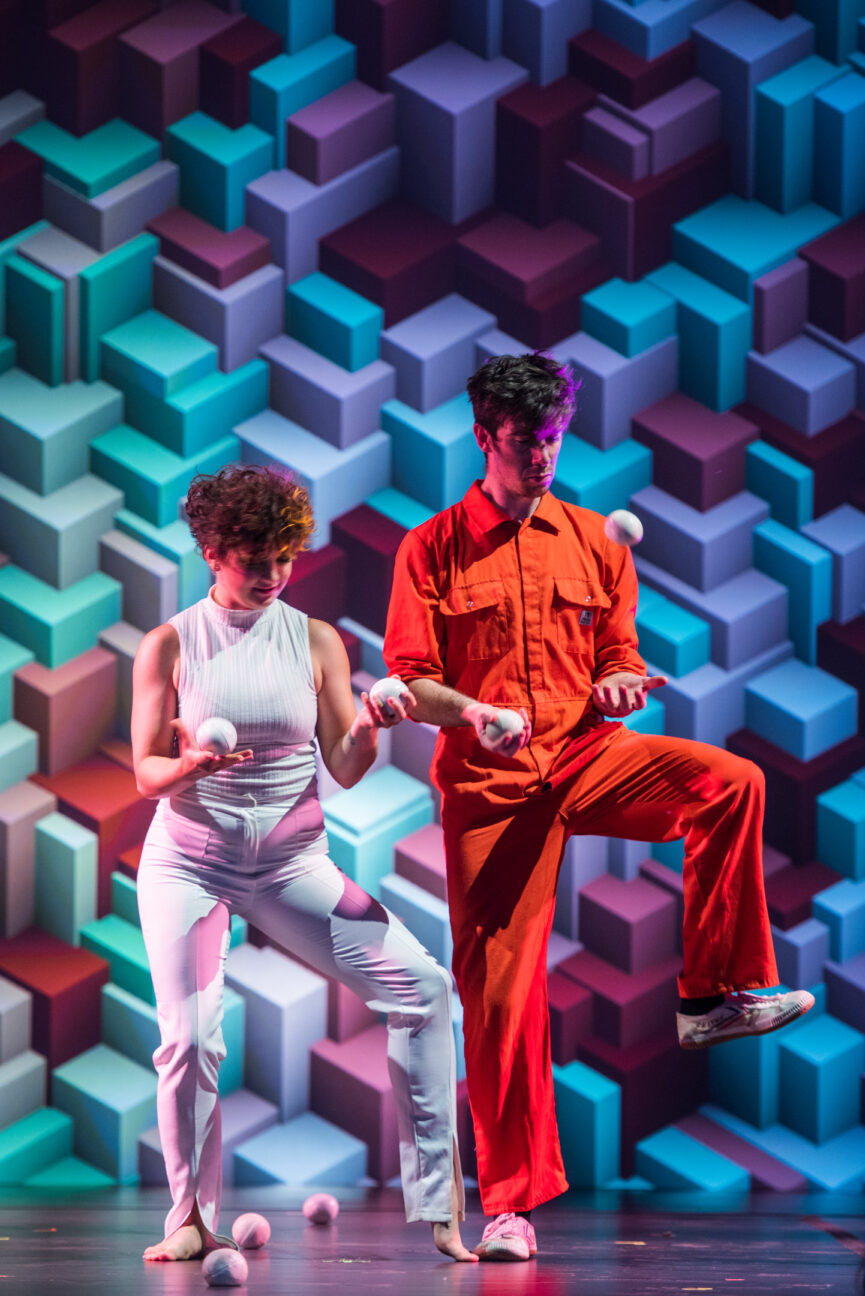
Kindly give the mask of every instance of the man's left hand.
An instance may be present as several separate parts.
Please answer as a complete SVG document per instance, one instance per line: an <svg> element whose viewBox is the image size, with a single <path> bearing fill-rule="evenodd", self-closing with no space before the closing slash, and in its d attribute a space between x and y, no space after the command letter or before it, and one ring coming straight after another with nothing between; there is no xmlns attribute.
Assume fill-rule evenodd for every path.
<svg viewBox="0 0 865 1296"><path fill-rule="evenodd" d="M645 708L648 692L664 685L668 682L667 677L661 675L652 677L640 676L634 673L622 671L607 676L592 686L592 696L595 709L605 716L616 718L626 716L637 710Z"/></svg>

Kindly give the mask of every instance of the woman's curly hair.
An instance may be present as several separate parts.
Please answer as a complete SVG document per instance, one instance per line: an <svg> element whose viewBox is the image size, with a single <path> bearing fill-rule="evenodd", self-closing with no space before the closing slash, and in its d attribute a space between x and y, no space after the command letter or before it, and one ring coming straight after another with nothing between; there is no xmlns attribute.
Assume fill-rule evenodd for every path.
<svg viewBox="0 0 865 1296"><path fill-rule="evenodd" d="M241 552L249 560L258 560L273 552L287 550L291 558L305 548L314 527L311 503L307 490L282 468L234 464L225 466L214 474L199 474L190 482L186 504L186 512L190 528L199 548L211 547L218 557L224 558L229 552Z"/></svg>

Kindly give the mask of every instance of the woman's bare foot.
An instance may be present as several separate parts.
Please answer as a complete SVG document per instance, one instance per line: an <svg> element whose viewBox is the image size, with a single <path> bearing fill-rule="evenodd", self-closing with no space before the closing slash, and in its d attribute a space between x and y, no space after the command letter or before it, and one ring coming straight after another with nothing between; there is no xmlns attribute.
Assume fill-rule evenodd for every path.
<svg viewBox="0 0 865 1296"><path fill-rule="evenodd" d="M452 1180L451 1191L451 1219L446 1222L437 1222L432 1225L435 1246L443 1253L460 1262L474 1262L480 1259L464 1246L461 1239L459 1226L460 1203L455 1180Z"/></svg>
<svg viewBox="0 0 865 1296"><path fill-rule="evenodd" d="M202 1235L194 1224L186 1223L160 1242L147 1248L143 1254L144 1259L150 1261L179 1261L195 1259L201 1256L203 1249Z"/></svg>
<svg viewBox="0 0 865 1296"><path fill-rule="evenodd" d="M451 1221L444 1223L436 1223L432 1224L434 1242L439 1251L459 1262L477 1262L479 1258L467 1249L462 1243L457 1219L454 1217Z"/></svg>

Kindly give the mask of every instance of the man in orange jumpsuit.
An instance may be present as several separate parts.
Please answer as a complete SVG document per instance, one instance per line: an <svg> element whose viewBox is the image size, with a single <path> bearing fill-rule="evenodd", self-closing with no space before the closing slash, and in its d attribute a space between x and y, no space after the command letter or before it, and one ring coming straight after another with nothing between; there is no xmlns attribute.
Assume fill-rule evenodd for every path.
<svg viewBox="0 0 865 1296"><path fill-rule="evenodd" d="M558 453L576 401L571 372L544 355L491 358L469 381L475 435L486 460L485 476L461 501L407 534L397 556L384 650L389 670L406 680L418 702L412 718L441 726L431 774L440 789L454 955L453 970L463 1007L467 1081L476 1137L479 1181L484 1212L493 1217L476 1252L484 1259L526 1259L537 1250L530 1210L567 1189L555 1122L545 960L565 839L575 833L660 842L685 837L683 960L677 1025L681 1046L693 1048L778 1028L814 1004L807 991L760 997L746 992L778 984L762 877L761 840L764 782L759 768L719 748L679 738L642 735L610 721L644 707L649 691L666 683L664 676L647 677L634 626L638 583L629 549L607 539L601 515L558 501L550 492ZM517 710L525 723L521 735L488 728L499 708Z"/></svg>

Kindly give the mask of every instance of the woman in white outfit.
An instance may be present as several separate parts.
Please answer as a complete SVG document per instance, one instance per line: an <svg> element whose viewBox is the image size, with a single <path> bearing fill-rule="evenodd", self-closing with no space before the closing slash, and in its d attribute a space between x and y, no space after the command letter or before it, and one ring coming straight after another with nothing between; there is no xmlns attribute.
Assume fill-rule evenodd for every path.
<svg viewBox="0 0 865 1296"><path fill-rule="evenodd" d="M142 854L138 878L139 907L156 997L161 1041L156 1053L159 1129L173 1203L162 1240L143 1253L148 1260L190 1259L232 1242L216 1235L221 1189L221 1145L217 1079L224 1048L221 1026L223 979L231 913L237 913L324 974L337 977L387 1018L389 1065L398 1115L402 1179L407 1219L431 1221L436 1247L457 1260L476 1260L461 1243L458 1222L464 1215L464 1196L455 1136L455 1057L451 1023L451 978L393 915L342 873L330 860L315 775L315 743L330 773L344 788L355 784L376 758L378 730L406 719L401 704L390 717L363 693L363 710L355 712L346 652L335 629L292 608L279 597L313 526L308 494L285 474L273 468L233 466L193 481L186 506L191 529L215 577L209 595L145 636L135 660L132 735L136 778L141 795L160 800ZM220 757L198 748L194 736L202 720L228 718L238 732L237 750Z"/></svg>

